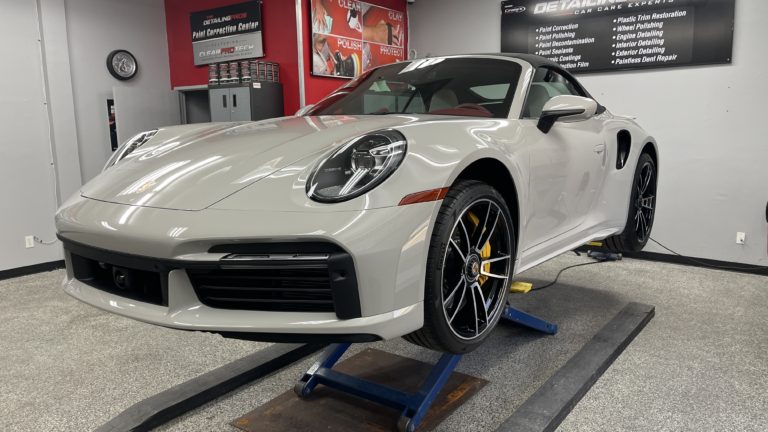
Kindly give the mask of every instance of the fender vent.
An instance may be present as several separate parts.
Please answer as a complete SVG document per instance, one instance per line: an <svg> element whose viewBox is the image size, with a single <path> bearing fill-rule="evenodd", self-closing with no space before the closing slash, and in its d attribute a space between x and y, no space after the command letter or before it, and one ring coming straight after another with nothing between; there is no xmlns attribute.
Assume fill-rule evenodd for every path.
<svg viewBox="0 0 768 432"><path fill-rule="evenodd" d="M627 162L630 153L631 147L631 134L626 130L620 130L617 135L617 154L616 169L620 170L623 169Z"/></svg>

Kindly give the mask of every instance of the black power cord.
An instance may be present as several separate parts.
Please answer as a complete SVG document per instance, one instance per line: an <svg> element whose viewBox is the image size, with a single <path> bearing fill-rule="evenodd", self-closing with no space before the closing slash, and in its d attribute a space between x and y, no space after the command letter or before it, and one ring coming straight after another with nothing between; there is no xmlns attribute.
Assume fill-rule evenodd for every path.
<svg viewBox="0 0 768 432"><path fill-rule="evenodd" d="M726 270L759 270L768 269L768 266L720 266L706 263L683 255L667 247L651 237L649 237L649 240L671 253L675 255L697 264L703 267ZM568 266L560 270L553 281L543 286L531 288L531 291L536 291L545 289L555 285L558 281L561 274L567 270L578 267L609 262L606 260L599 260L597 261L577 264ZM576 251L573 252L580 256L581 254Z"/></svg>
<svg viewBox="0 0 768 432"><path fill-rule="evenodd" d="M578 267L591 265L604 263L609 261L596 261L584 263L577 264L565 267L560 270L553 281L545 285L538 287L531 288L531 291L536 291L545 289L554 285L557 283L561 274L567 270Z"/></svg>

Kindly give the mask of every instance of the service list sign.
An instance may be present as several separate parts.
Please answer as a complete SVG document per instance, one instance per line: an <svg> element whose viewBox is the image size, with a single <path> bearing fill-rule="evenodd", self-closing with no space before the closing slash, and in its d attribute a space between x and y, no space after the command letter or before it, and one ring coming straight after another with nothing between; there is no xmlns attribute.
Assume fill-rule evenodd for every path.
<svg viewBox="0 0 768 432"><path fill-rule="evenodd" d="M261 6L261 1L250 1L218 8L191 13L190 19L194 57L194 65L200 65L260 57L264 57L262 37Z"/></svg>
<svg viewBox="0 0 768 432"><path fill-rule="evenodd" d="M735 0L560 0L552 1L530 0L512 0L502 2L502 51L537 54L555 61L572 72L586 72L727 63L731 63Z"/></svg>

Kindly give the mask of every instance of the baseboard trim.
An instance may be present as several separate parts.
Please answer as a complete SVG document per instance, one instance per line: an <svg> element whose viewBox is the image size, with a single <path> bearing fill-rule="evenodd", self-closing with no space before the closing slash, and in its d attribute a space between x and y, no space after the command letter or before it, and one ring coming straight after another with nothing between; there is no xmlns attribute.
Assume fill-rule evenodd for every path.
<svg viewBox="0 0 768 432"><path fill-rule="evenodd" d="M655 261L686 265L704 268L712 268L721 270L768 276L768 267L740 263L677 255L651 252L640 251L642 252L623 254L627 257Z"/></svg>
<svg viewBox="0 0 768 432"><path fill-rule="evenodd" d="M694 257L654 252L641 251L636 253L623 253L624 257L653 261L685 265L696 267L713 269L743 273L768 276L768 267L763 267L756 265ZM586 253L589 250L605 250L601 247L587 246L582 246L575 250Z"/></svg>
<svg viewBox="0 0 768 432"><path fill-rule="evenodd" d="M43 263L0 271L0 280L2 280L44 272L60 269L65 267L65 262L63 260L49 262Z"/></svg>

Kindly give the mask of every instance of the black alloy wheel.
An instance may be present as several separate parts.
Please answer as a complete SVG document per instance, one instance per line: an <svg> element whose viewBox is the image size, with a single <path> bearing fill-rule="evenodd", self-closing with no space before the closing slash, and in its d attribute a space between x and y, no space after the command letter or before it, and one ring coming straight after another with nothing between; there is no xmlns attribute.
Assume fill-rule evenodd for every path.
<svg viewBox="0 0 768 432"><path fill-rule="evenodd" d="M475 181L461 181L450 190L443 203L434 229L428 257L425 291L425 323L423 328L406 336L406 340L434 350L456 353L468 352L479 346L498 322L506 305L509 284L514 265L515 245L510 213L504 200L496 190L487 184Z"/></svg>
<svg viewBox="0 0 768 432"><path fill-rule="evenodd" d="M628 215L624 230L621 234L610 237L605 240L605 246L610 250L616 252L637 252L641 251L650 238L655 216L657 189L657 167L652 157L647 153L642 153L639 158L632 185Z"/></svg>
<svg viewBox="0 0 768 432"><path fill-rule="evenodd" d="M637 190L637 195L634 201L634 207L635 213L634 217L635 227L635 233L639 242L645 244L650 236L650 233L654 218L656 193L655 168L652 160L645 160L639 169L640 175L636 177L634 186Z"/></svg>

